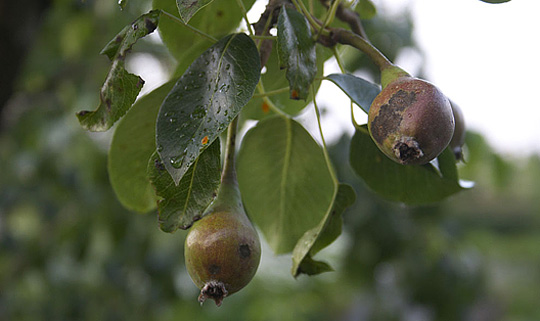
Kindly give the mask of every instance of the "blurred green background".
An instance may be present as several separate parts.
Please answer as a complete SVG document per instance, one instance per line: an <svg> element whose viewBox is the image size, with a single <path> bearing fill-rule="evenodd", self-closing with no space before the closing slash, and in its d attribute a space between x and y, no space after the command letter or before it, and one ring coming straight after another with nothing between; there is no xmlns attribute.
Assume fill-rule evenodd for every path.
<svg viewBox="0 0 540 321"><path fill-rule="evenodd" d="M189 278L183 264L183 231L167 234L159 230L155 213L141 215L127 211L119 204L109 184L106 167L108 146L112 132L98 134L85 132L78 124L74 112L98 106L99 90L109 68L109 61L98 52L122 27L150 8L147 1L131 1L122 12L113 0L57 0L47 2L13 84L14 91L1 110L0 135L0 320L411 320L540 320L540 196L540 159L538 155L519 158L495 153L478 133L468 132L465 162L459 165L462 178L476 182L475 187L432 206L411 208L384 201L368 190L347 165L349 137L345 136L330 147L341 180L353 185L358 195L357 203L344 214L344 232L337 242L318 255L334 267L335 271L315 277L302 276L295 280L290 274L290 256L275 256L265 246L260 269L254 280L242 291L226 299L219 309L210 302L201 307L196 300L198 291ZM368 21L366 28L373 42L393 60L403 47L415 48L410 17L404 14L402 19L386 19L383 15ZM167 70L174 70L174 63L163 46L145 38L135 46L134 52L151 54ZM349 70L373 71L362 57L351 56L346 58ZM3 69L11 62L0 61Z"/></svg>

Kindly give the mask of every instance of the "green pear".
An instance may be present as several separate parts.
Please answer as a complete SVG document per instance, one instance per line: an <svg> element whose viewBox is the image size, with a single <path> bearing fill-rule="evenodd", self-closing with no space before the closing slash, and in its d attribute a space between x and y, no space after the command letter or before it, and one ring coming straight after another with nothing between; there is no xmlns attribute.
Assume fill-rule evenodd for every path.
<svg viewBox="0 0 540 321"><path fill-rule="evenodd" d="M261 247L258 234L245 212L236 178L233 153L227 152L228 158L225 163L219 191L215 200L205 213L200 220L196 221L190 229L185 241L185 262L187 270L196 286L201 290L199 300L201 304L207 299L213 299L218 307L225 297L238 291L247 285L255 275L260 261L261 253ZM234 145L226 147L234 150Z"/></svg>

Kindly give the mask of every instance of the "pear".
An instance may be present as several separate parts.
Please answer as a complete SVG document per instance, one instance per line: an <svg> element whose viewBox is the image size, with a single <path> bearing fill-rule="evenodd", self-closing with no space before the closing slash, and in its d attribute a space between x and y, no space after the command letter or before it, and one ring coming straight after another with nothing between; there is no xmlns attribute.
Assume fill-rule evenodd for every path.
<svg viewBox="0 0 540 321"><path fill-rule="evenodd" d="M236 177L234 162L234 139L229 138L227 147L225 164L217 197L209 208L205 212L200 220L196 221L190 229L185 241L185 262L187 270L196 286L201 290L198 300L201 304L208 299L213 299L218 307L225 297L238 291L247 285L256 273L261 258L261 247L258 234L248 217L244 209ZM230 127L228 136L235 135Z"/></svg>
<svg viewBox="0 0 540 321"><path fill-rule="evenodd" d="M371 137L382 152L391 159L398 163L408 165L412 164L419 165L428 163L440 154L448 145L454 133L454 119L449 100L437 87L426 81L406 75L398 75L390 81L373 101L368 114L368 127Z"/></svg>

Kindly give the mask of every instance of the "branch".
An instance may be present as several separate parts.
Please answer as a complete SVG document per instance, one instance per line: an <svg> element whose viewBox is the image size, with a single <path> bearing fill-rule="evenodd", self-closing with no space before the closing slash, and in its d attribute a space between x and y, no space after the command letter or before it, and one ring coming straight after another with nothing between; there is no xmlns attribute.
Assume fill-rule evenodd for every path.
<svg viewBox="0 0 540 321"><path fill-rule="evenodd" d="M368 41L369 41L362 24L360 17L358 13L350 9L346 6L342 4L339 4L336 13L336 17L342 21L348 24L352 31ZM328 9L331 7L327 0L320 0L321 4Z"/></svg>
<svg viewBox="0 0 540 321"><path fill-rule="evenodd" d="M266 7L265 11L261 15L260 19L255 23L253 25L255 31L255 35L260 36L270 36L269 30L277 23L280 7L287 1L279 0L270 0ZM270 56L272 50L273 44L273 39L257 39L257 45L259 49L261 62L261 67L265 66Z"/></svg>

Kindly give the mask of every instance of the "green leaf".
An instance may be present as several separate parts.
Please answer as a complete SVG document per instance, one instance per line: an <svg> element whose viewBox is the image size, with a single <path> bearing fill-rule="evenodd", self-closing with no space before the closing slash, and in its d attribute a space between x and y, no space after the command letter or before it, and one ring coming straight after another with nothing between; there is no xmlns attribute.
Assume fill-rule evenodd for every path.
<svg viewBox="0 0 540 321"><path fill-rule="evenodd" d="M153 32L158 24L160 14L160 10L154 10L141 16L130 25L125 27L119 34L106 45L101 54L107 55L113 63L100 93L100 103L98 107L95 111L82 111L77 114L80 124L86 129L92 131L106 131L118 120L126 113L135 101L145 81L138 76L131 74L125 70L125 58L128 53L137 40Z"/></svg>
<svg viewBox="0 0 540 321"><path fill-rule="evenodd" d="M367 20L371 19L376 16L377 11L375 6L371 0L360 0L357 6L355 11L359 13L361 19Z"/></svg>
<svg viewBox="0 0 540 321"><path fill-rule="evenodd" d="M188 23L192 16L205 6L211 3L214 0L176 0L177 5L180 16L185 23Z"/></svg>
<svg viewBox="0 0 540 321"><path fill-rule="evenodd" d="M334 271L332 267L326 262L313 260L311 256L307 255L300 263L300 267L299 265L295 270L297 274L293 275L296 277L300 274L305 274L310 276L320 274L325 272L329 272Z"/></svg>
<svg viewBox="0 0 540 321"><path fill-rule="evenodd" d="M340 184L334 198L331 209L330 207L325 216L317 226L305 233L295 246L292 257L293 261L292 274L296 277L302 273L310 275L316 274L328 271L326 268L328 264L313 260L312 257L322 249L330 244L341 234L342 222L341 214L345 211L345 209L353 204L356 198L355 192L351 186L344 184Z"/></svg>
<svg viewBox="0 0 540 321"><path fill-rule="evenodd" d="M250 217L261 230L276 254L291 252L299 238L308 230L318 225L326 213L332 201L335 187L324 157L323 151L303 127L292 119L276 116L261 121L246 133L239 152L237 162L238 180L245 207Z"/></svg>
<svg viewBox="0 0 540 321"><path fill-rule="evenodd" d="M147 178L146 171L149 158L156 149L155 140L155 128L157 115L161 104L175 83L171 81L156 89L138 100L119 123L115 131L111 144L108 156L108 171L111 184L120 202L127 208L139 212L148 212L156 207L156 196Z"/></svg>
<svg viewBox="0 0 540 321"><path fill-rule="evenodd" d="M266 72L260 76L266 91L278 90L290 86L286 76L286 71L280 69L279 65L278 49L274 46L271 54L266 64ZM280 94L273 95L269 97L273 104L288 115L294 116L301 112L312 100L311 93L306 100L294 100L290 99L290 92L287 91ZM268 107L263 105L263 98L253 98L245 107L243 111L243 116L249 119L255 119L259 120L274 115ZM324 64L327 59L332 56L332 52L328 48L321 46L316 46L317 56L317 73L316 77L323 77ZM321 80L315 80L315 88L318 90Z"/></svg>
<svg viewBox="0 0 540 321"><path fill-rule="evenodd" d="M438 158L439 168L430 163L422 166L412 165L403 165L393 162L379 150L371 138L365 125L358 129L352 139L350 149L350 163L353 169L374 192L387 199L408 204L424 204L437 202L463 189L460 185L457 176L455 158L450 150L446 149Z"/></svg>
<svg viewBox="0 0 540 321"><path fill-rule="evenodd" d="M368 114L372 102L382 89L379 86L361 78L348 74L330 74L324 78L331 81L335 84L356 104L360 107Z"/></svg>
<svg viewBox="0 0 540 321"><path fill-rule="evenodd" d="M291 99L306 99L308 95L310 86L314 79L317 72L317 60L314 40L312 39L311 30L308 21L302 14L295 10L283 6L278 17L277 32L279 56L282 63L287 69L287 78L289 82Z"/></svg>
<svg viewBox="0 0 540 321"><path fill-rule="evenodd" d="M260 60L257 48L249 36L242 34L233 34L222 39L197 58L178 81L161 106L158 116L156 130L157 149L166 169L177 184L202 151L208 147L226 128L252 96L260 76Z"/></svg>
<svg viewBox="0 0 540 321"><path fill-rule="evenodd" d="M220 183L221 166L220 159L220 144L218 138L197 159L190 167L177 186L175 185L171 177L167 172L157 153L154 153L148 164L148 175L155 189L158 196L162 198L158 203L158 216L160 227L164 232L175 232L178 228L185 229L190 227L194 221L200 219L203 212L209 205L216 196Z"/></svg>
<svg viewBox="0 0 540 321"><path fill-rule="evenodd" d="M153 0L153 8L157 9L161 9L177 17L178 21L173 20L169 17L165 17L160 21L159 28L160 35L169 50L178 63L177 70L180 70L180 76L187 68L212 42L182 25L175 0ZM204 13L193 16L189 22L190 26L219 39L235 31L239 25L242 19L242 14L240 10L231 10L237 7L236 0L222 0L218 1L214 1L204 7ZM253 4L255 0L247 0L243 2L248 10Z"/></svg>

